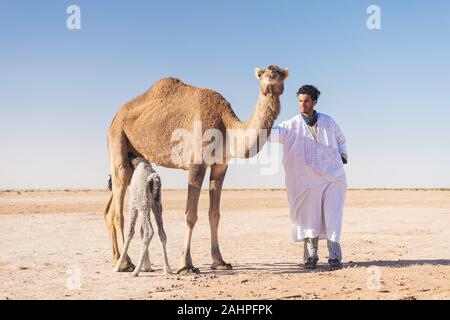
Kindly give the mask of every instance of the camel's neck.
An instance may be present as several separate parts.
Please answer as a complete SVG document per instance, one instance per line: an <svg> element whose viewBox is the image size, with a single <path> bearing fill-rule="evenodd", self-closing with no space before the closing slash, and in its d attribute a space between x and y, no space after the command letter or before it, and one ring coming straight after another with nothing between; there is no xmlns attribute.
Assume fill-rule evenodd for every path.
<svg viewBox="0 0 450 320"><path fill-rule="evenodd" d="M262 129L270 130L272 127L275 120L278 116L280 111L280 103L279 96L272 96L268 97L260 93L257 103L253 111L252 115L248 121L242 121L237 118L234 113L228 115L224 121L227 129L243 129L245 130L252 129L257 131L257 133Z"/></svg>
<svg viewBox="0 0 450 320"><path fill-rule="evenodd" d="M245 144L245 157L248 157L249 151L253 146L254 149L258 143L257 152L259 152L263 146L266 140L265 138L269 135L273 125L280 112L280 101L278 95L272 96L267 96L260 93L259 96L258 101L252 115L248 121L240 121L234 113L228 115L224 120L227 130L233 129L234 130L243 130L247 132L247 137L248 139ZM232 151L232 156L239 157L235 151ZM265 139L259 141L260 134Z"/></svg>
<svg viewBox="0 0 450 320"><path fill-rule="evenodd" d="M244 123L245 129L253 129L257 131L264 129L270 130L279 114L280 110L280 105L279 96L274 96L268 97L260 93L257 104L251 117L248 121Z"/></svg>

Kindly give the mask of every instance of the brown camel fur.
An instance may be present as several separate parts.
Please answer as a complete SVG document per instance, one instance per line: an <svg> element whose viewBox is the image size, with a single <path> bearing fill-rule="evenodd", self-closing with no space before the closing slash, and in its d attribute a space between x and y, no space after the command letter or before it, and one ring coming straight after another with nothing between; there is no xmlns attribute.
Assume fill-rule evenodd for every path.
<svg viewBox="0 0 450 320"><path fill-rule="evenodd" d="M124 221L123 210L125 193L132 175L132 169L129 158L129 153L146 158L157 165L169 168L189 170L187 202L185 214L186 228L184 245L179 273L199 272L192 264L190 250L192 232L197 219L198 202L202 184L207 168L211 168L210 174L209 193L210 200L209 215L211 234L211 243L212 269L232 269L231 265L223 260L219 249L218 236L218 227L220 216L220 200L223 181L227 170L227 161L232 157L249 157L251 148L257 146L257 153L262 148L266 140L258 135L264 129L267 137L280 111L280 96L284 89L284 81L288 76L288 70L271 65L263 69L255 68L255 74L259 82L259 98L251 118L245 122L240 121L227 101L218 93L209 89L194 87L174 78L165 78L158 81L145 93L122 106L112 121L108 135L108 142L112 183L112 194L104 214L112 243L113 266L120 257L124 241ZM190 133L194 131L195 123L201 123L201 130L214 129L222 134L223 139L215 139L217 148L223 147L223 157L212 163L194 161L194 152L190 151L185 161L175 161L171 155L178 142L174 140L172 134L178 129L183 129ZM226 148L226 140L230 138L229 129L248 130L252 133L245 142L243 154L238 154L235 149ZM124 271L132 271L134 267L128 256L120 269ZM206 144L202 142L200 149L204 150ZM190 144L195 145L192 133Z"/></svg>

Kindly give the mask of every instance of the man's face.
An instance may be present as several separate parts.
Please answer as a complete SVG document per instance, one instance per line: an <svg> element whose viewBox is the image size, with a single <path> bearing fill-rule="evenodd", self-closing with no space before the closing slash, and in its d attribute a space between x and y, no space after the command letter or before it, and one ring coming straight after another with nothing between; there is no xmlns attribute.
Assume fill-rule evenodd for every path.
<svg viewBox="0 0 450 320"><path fill-rule="evenodd" d="M311 116L313 112L316 102L314 102L309 94L300 94L298 97L300 110L302 113L307 114Z"/></svg>

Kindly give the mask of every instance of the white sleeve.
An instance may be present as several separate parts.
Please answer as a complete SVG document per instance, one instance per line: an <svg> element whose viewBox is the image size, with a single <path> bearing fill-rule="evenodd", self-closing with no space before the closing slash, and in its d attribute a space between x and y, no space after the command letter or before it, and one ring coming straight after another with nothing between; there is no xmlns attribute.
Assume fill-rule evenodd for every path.
<svg viewBox="0 0 450 320"><path fill-rule="evenodd" d="M271 132L268 138L268 141L272 143L284 143L287 129L281 125L276 125L278 126L274 126L271 130Z"/></svg>
<svg viewBox="0 0 450 320"><path fill-rule="evenodd" d="M338 144L338 148L340 155L348 161L348 157L346 145L346 140L344 135L338 125L335 122L335 131L336 139Z"/></svg>

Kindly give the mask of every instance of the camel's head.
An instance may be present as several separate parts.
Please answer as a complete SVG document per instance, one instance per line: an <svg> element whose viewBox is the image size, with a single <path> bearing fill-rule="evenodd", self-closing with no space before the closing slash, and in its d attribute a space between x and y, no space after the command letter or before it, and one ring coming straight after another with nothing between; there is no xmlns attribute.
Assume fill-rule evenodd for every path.
<svg viewBox="0 0 450 320"><path fill-rule="evenodd" d="M136 169L139 164L143 162L147 162L147 160L142 157L135 157L131 159L131 163L133 167L133 169Z"/></svg>
<svg viewBox="0 0 450 320"><path fill-rule="evenodd" d="M258 68L255 69L255 75L260 82L260 90L263 95L270 96L278 96L282 94L284 90L284 82L288 77L289 72L288 68L282 69L277 66L273 65L266 66L268 67L262 69Z"/></svg>

